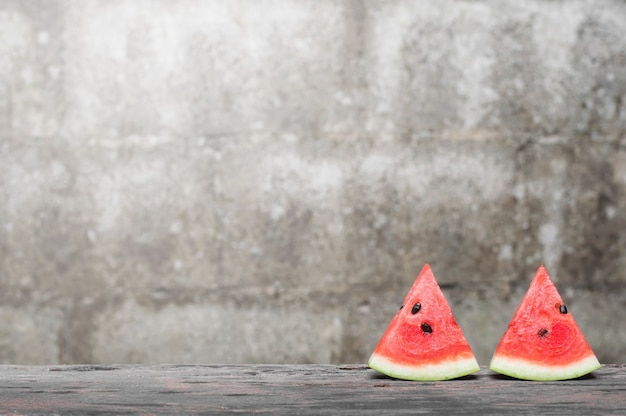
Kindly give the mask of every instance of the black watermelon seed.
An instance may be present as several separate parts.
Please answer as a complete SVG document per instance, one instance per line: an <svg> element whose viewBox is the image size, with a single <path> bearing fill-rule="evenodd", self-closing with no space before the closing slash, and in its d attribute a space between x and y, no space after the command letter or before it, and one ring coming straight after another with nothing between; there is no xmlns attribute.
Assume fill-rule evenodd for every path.
<svg viewBox="0 0 626 416"><path fill-rule="evenodd" d="M404 308L404 304L400 306L399 310L402 310Z"/></svg>
<svg viewBox="0 0 626 416"><path fill-rule="evenodd" d="M544 338L549 334L549 331L547 329L543 328L541 328L537 333L539 337Z"/></svg>
<svg viewBox="0 0 626 416"><path fill-rule="evenodd" d="M560 313L563 314L567 314L568 312L568 310L565 304L561 304L559 308Z"/></svg>
<svg viewBox="0 0 626 416"><path fill-rule="evenodd" d="M419 303L415 303L412 308L411 313L414 314L418 313L421 308L421 304Z"/></svg>
<svg viewBox="0 0 626 416"><path fill-rule="evenodd" d="M422 323L421 325L421 329L424 333L429 334L431 334L433 331L432 327L428 324L426 323Z"/></svg>

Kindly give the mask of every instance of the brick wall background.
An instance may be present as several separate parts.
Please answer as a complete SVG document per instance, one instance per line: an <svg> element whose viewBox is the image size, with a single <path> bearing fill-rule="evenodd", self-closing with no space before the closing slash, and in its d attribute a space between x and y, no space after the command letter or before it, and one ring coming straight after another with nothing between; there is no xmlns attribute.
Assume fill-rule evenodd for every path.
<svg viewBox="0 0 626 416"><path fill-rule="evenodd" d="M0 0L0 303L0 363L230 363L365 362L423 264L430 263L481 364L485 366L539 264L545 264L601 362L626 362L626 234L626 4L621 1L529 1L518 4L495 1L322 0L318 1L122 1Z"/></svg>

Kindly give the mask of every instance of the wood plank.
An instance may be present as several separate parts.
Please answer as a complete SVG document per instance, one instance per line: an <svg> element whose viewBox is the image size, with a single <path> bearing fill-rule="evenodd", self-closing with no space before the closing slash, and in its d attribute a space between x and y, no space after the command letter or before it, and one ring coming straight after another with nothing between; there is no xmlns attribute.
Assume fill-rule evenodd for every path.
<svg viewBox="0 0 626 416"><path fill-rule="evenodd" d="M589 376L574 380L554 382L528 382L497 375L484 368L478 374L460 379L441 382L413 382L391 379L361 365L169 365L147 366L120 365L116 366L0 366L0 414L62 414L66 415L125 414L170 414L227 413L362 415L377 415L386 410L399 414L433 413L437 414L504 415L626 414L626 365L606 365Z"/></svg>

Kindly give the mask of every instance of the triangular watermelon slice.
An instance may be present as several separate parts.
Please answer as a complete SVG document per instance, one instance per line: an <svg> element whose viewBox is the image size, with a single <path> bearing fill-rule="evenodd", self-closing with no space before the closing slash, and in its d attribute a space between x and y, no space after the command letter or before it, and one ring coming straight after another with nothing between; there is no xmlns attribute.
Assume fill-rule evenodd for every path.
<svg viewBox="0 0 626 416"><path fill-rule="evenodd" d="M368 363L371 368L394 378L409 380L432 381L452 379L478 372L480 368L462 331L456 322L449 305L436 281L430 266L426 263L406 296L400 309L392 320L369 359Z"/></svg>
<svg viewBox="0 0 626 416"><path fill-rule="evenodd" d="M490 364L490 370L520 379L540 381L562 380L580 377L602 367L570 312L563 301L543 264L538 269L525 295L515 313L495 352Z"/></svg>

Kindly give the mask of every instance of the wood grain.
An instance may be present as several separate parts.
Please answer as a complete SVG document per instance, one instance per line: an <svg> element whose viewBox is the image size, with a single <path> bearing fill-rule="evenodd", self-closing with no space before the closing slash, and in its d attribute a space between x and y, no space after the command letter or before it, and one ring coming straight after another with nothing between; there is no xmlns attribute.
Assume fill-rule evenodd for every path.
<svg viewBox="0 0 626 416"><path fill-rule="evenodd" d="M580 414L589 415L626 414L626 365L606 365L589 376L574 380L555 382L528 382L497 375L484 368L475 375L443 382L413 382L391 379L361 365L219 365L95 366L0 366L0 414L51 414L74 415L117 414L216 414L245 413L287 415L301 414L332 415L378 415L385 410L397 414L536 415L557 415Z"/></svg>

